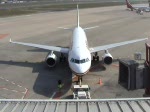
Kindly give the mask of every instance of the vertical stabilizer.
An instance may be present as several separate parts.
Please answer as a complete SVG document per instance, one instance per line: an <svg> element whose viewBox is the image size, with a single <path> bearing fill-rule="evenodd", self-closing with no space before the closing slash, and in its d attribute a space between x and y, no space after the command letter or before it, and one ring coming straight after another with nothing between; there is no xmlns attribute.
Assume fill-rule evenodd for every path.
<svg viewBox="0 0 150 112"><path fill-rule="evenodd" d="M79 14L78 3L77 6L77 27L79 27Z"/></svg>
<svg viewBox="0 0 150 112"><path fill-rule="evenodd" d="M126 0L127 9L128 8L129 8L133 11L134 8L133 7L128 0Z"/></svg>

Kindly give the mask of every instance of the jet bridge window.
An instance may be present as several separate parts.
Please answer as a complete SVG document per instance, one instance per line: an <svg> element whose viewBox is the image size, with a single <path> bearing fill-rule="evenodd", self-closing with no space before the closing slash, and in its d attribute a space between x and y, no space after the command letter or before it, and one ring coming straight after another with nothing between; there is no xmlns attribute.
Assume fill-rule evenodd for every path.
<svg viewBox="0 0 150 112"><path fill-rule="evenodd" d="M79 64L81 63L85 63L89 61L89 59L88 58L80 60L76 59L74 59L72 57L71 62Z"/></svg>

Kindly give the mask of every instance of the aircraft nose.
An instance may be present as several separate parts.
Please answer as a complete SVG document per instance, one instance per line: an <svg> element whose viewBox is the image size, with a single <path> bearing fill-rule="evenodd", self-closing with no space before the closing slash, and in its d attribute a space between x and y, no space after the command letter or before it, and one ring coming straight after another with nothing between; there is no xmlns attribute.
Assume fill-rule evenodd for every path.
<svg viewBox="0 0 150 112"><path fill-rule="evenodd" d="M82 73L86 72L84 68L82 67L83 68L79 67L78 66L77 73Z"/></svg>
<svg viewBox="0 0 150 112"><path fill-rule="evenodd" d="M82 73L86 73L89 69L89 67L87 66L82 65L78 65L76 68L76 72L79 73L84 74Z"/></svg>

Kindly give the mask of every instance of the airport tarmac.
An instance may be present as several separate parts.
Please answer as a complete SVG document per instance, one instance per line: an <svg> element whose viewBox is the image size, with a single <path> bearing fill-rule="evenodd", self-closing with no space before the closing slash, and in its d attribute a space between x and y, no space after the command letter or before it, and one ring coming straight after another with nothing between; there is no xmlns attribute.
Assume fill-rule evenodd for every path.
<svg viewBox="0 0 150 112"><path fill-rule="evenodd" d="M65 98L69 98L72 93L71 89L72 81L72 74L69 68L67 62L59 63L53 68L48 68L45 63L45 59L49 51L29 47L12 44L9 43L9 38L12 38L12 40L17 41L33 43L49 45L60 46L68 47L70 43L71 37L72 32L63 30L57 27L67 27L72 28L76 26L76 10L71 10L69 11L64 11L43 13L28 15L10 17L4 18L0 18L0 98L24 98L31 99ZM84 28L85 27L99 26L100 27L87 31L87 36L90 47L98 46L108 44L129 40L150 37L150 13L144 13L144 15L138 15L134 12L126 10L126 6L114 6L112 7L107 7L84 9L80 9L80 26ZM114 62L112 65L108 66L104 69L97 64L93 66L89 73L83 77L83 84L88 84L91 89L91 98L115 98L138 97L142 97L145 90L128 91L118 84L118 62ZM140 52L143 54L143 58L145 58L145 42L141 42L130 45L124 46L117 48L109 50L109 51L115 59L120 58L128 58L133 59L133 54L136 52ZM64 84L63 90L60 93L57 86L57 80L62 80ZM100 86L98 83L100 77L103 83L104 84ZM103 51L99 52L100 58L104 55Z"/></svg>

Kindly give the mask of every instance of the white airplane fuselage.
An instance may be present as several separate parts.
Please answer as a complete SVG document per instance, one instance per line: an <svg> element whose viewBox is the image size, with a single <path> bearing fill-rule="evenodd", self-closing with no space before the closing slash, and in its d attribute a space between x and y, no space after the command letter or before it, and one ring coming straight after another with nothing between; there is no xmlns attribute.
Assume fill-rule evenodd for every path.
<svg viewBox="0 0 150 112"><path fill-rule="evenodd" d="M87 73L89 70L91 66L91 54L88 47L88 44L86 35L84 31L81 27L80 28L79 26L75 28L73 32L73 37L72 39L70 48L69 53L68 60L70 68L76 75L81 75L81 76Z"/></svg>

